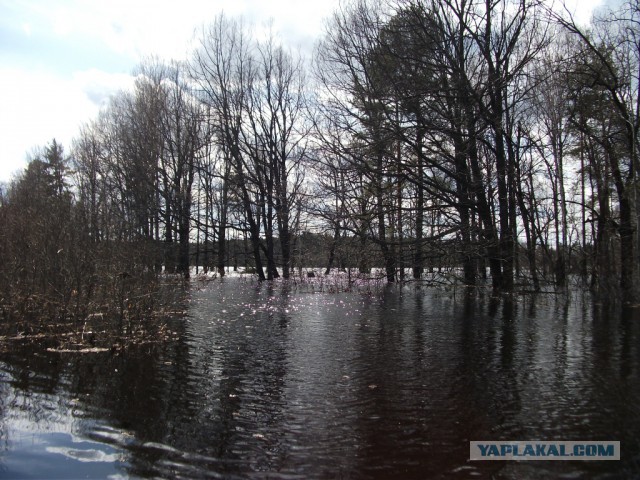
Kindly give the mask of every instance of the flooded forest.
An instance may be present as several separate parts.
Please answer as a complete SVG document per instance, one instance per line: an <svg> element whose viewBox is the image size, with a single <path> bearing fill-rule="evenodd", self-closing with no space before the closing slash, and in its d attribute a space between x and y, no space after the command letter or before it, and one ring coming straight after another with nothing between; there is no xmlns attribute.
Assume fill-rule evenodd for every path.
<svg viewBox="0 0 640 480"><path fill-rule="evenodd" d="M0 190L0 478L40 478L42 472L24 470L33 455L65 478L62 459L75 461L73 475L118 478L471 478L541 478L561 475L618 479L640 475L640 414L635 406L640 394L639 304L640 300L640 3L631 0L598 10L589 25L578 24L567 9L536 1L345 1L326 22L325 31L309 56L287 44L279 33L222 13L197 31L189 56L182 60L143 59L131 87L112 96L97 118L89 119L66 148L56 140L35 149L26 168ZM467 462L470 439L560 439L622 440L622 461L613 466L594 462L536 462L543 466Z"/></svg>

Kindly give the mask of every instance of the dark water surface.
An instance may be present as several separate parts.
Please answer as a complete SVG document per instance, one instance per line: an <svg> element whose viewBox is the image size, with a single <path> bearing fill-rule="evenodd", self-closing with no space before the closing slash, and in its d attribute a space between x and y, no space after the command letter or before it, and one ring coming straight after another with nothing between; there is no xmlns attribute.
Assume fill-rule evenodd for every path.
<svg viewBox="0 0 640 480"><path fill-rule="evenodd" d="M640 478L640 316L633 310L611 313L576 296L519 297L513 302L484 298L466 300L459 293L392 287L377 295L357 293L305 293L291 286L256 284L240 278L192 285L185 299L187 314L172 325L174 341L113 352L76 354L53 352L17 344L0 358L0 478L104 478L445 479ZM622 461L469 462L469 440L620 440Z"/></svg>

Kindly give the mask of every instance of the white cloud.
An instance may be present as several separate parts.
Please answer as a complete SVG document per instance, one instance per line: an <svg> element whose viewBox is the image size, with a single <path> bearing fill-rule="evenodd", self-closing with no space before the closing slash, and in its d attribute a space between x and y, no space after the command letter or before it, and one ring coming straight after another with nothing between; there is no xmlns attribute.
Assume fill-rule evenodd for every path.
<svg viewBox="0 0 640 480"><path fill-rule="evenodd" d="M94 70L78 72L70 79L54 75L49 72L28 72L0 68L0 180L6 180L15 172L25 166L27 154L35 147L47 145L54 137L68 149L81 124L96 117L100 107L112 93L133 83L132 76L117 74L110 74Z"/></svg>
<svg viewBox="0 0 640 480"><path fill-rule="evenodd" d="M568 11L579 24L586 25L590 22L594 10L602 5L602 0L565 0L564 4L556 1L554 5L558 12L565 10Z"/></svg>
<svg viewBox="0 0 640 480"><path fill-rule="evenodd" d="M232 16L241 15L258 25L273 17L276 30L292 32L294 36L301 38L314 37L321 28L323 18L327 16L337 4L337 0L312 2L301 2L297 0L266 1L262 0L184 0L179 3L172 1L148 1L113 0L109 2L79 2L76 6L79 10L74 13L64 11L64 18L76 17L72 23L86 34L98 34L110 48L121 53L138 57L154 54L167 58L184 59L188 51L188 45L198 27L209 22L222 11Z"/></svg>
<svg viewBox="0 0 640 480"><path fill-rule="evenodd" d="M73 77L71 88L82 91L91 102L98 108L106 105L110 96L118 92L119 90L132 88L135 80L133 76L129 74L111 73L106 72L96 69L76 72Z"/></svg>

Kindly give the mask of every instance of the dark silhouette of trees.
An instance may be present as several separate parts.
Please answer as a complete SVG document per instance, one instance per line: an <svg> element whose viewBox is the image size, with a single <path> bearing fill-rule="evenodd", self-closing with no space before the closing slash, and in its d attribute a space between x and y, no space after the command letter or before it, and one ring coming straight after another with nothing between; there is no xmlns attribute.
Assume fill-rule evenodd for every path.
<svg viewBox="0 0 640 480"><path fill-rule="evenodd" d="M554 17L578 42L578 53L571 65L571 80L575 92L574 101L575 114L573 124L580 133L598 145L605 164L603 168L589 170L604 203L610 196L609 184L613 187L617 202L617 216L616 220L602 202L599 215L604 217L598 229L601 247L606 247L607 240L606 223L614 222L619 241L619 287L623 298L630 302L637 301L638 271L638 186L637 177L639 164L638 147L638 131L640 127L640 93L639 89L640 41L640 7L635 0L623 4L618 11L606 13L595 19L592 30L588 31L580 27L570 16L558 14ZM592 108L594 103L600 106L598 110Z"/></svg>
<svg viewBox="0 0 640 480"><path fill-rule="evenodd" d="M222 192L224 209L230 197L240 198L242 206L242 224L233 227L248 232L252 247L254 264L260 279L272 279L279 276L275 258L276 238L280 250L282 274L286 278L290 276L293 241L300 215L300 206L303 183L303 161L306 149L305 98L302 63L279 44L272 33L266 40L258 42L250 37L246 28L242 23L220 15L209 27L204 29L191 63L191 74L198 86L200 99L206 107L213 130L213 148L220 152ZM227 211L222 209L218 237L219 272L223 267L224 237L228 221Z"/></svg>

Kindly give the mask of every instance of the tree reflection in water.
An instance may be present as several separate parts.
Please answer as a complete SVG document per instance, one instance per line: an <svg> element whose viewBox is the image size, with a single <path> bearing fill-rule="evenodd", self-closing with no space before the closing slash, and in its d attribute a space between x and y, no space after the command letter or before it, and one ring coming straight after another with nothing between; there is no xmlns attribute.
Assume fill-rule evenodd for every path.
<svg viewBox="0 0 640 480"><path fill-rule="evenodd" d="M637 311L594 306L579 295L523 297L508 300L391 286L374 295L354 293L308 293L292 287L227 279L192 289L185 300L188 316L171 321L171 341L134 346L121 351L80 354L48 352L33 345L18 345L2 354L1 387L2 476L111 476L225 478L271 475L275 478L464 478L492 475L496 478L536 478L571 474L585 478L612 473L627 477L638 474L640 415L636 402L640 395L640 335ZM622 462L468 462L469 440L619 440L622 444Z"/></svg>

